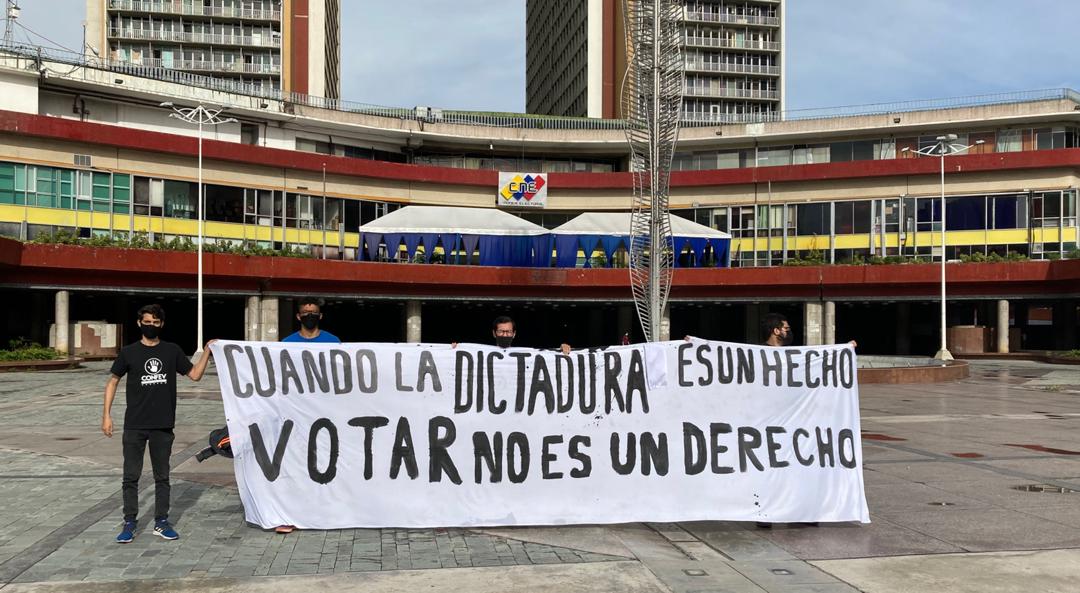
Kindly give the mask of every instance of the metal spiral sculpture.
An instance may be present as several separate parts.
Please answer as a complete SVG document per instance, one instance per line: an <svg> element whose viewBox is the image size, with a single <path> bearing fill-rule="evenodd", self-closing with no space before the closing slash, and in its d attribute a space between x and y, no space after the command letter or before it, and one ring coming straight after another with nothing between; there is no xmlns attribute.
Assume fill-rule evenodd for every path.
<svg viewBox="0 0 1080 593"><path fill-rule="evenodd" d="M623 5L627 36L628 66L624 82L623 108L627 121L627 137L631 149L630 168L635 182L631 229L630 264L631 283L636 308L647 342L661 339L661 323L670 290L674 255L669 213L669 193L671 165L678 133L682 99L683 69L678 25L685 5L681 0L624 0Z"/></svg>

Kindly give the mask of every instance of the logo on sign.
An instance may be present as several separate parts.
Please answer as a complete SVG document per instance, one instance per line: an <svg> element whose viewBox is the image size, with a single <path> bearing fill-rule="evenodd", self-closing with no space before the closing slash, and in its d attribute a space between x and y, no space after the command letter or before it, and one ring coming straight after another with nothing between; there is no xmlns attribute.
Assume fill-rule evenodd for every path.
<svg viewBox="0 0 1080 593"><path fill-rule="evenodd" d="M543 207L546 201L546 176L542 174L518 173L500 174L499 203L506 206Z"/></svg>

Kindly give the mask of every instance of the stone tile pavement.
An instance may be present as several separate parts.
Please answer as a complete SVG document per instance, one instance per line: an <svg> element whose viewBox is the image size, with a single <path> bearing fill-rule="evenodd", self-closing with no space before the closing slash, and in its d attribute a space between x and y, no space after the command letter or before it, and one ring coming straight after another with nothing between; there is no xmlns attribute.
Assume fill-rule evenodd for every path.
<svg viewBox="0 0 1080 593"><path fill-rule="evenodd" d="M905 591L903 573L927 565L921 590L1070 590L1077 575L1062 562L1080 562L1080 494L1029 493L1016 488L1034 484L1080 491L1080 371L1033 362L973 362L972 378L957 383L909 386L867 386L862 389L865 473L872 523L868 525L777 526L766 531L747 524L712 522L540 528L298 531L284 536L246 525L228 461L216 459L197 465L192 458L210 429L224 422L214 376L196 384L182 380L174 464L172 517L183 538L171 543L151 535L146 517L132 545L114 545L120 514L120 441L99 434L101 395L108 362L63 372L0 374L0 592L154 590L284 590L317 586L331 589L410 590L414 588L487 590L778 591ZM152 508L152 479L143 479L141 509ZM1001 555L997 570L987 569L987 555ZM1023 580L1023 570L1040 570L1039 580ZM114 417L123 417L121 397Z"/></svg>

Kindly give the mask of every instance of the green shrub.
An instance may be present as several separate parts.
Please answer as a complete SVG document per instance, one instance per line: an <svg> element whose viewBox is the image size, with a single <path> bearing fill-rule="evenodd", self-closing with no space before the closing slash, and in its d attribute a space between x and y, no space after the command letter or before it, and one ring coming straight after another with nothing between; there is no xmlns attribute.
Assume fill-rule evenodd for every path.
<svg viewBox="0 0 1080 593"><path fill-rule="evenodd" d="M44 347L36 343L28 341L23 338L17 338L9 341L9 348L5 350L0 350L0 361L52 360L63 356L53 348Z"/></svg>
<svg viewBox="0 0 1080 593"><path fill-rule="evenodd" d="M168 251L197 252L197 246L191 237L177 236L167 241L159 240L151 241L146 232L133 232L129 238L125 232L118 232L114 237L103 236L95 236L83 239L74 232L66 229L61 229L52 235L39 235L33 242L39 244L55 244L76 245L99 248L109 248L114 247ZM311 254L306 247L287 245L282 251L251 244L235 244L227 240L219 239L204 244L203 251L207 253L217 253L248 256L276 256L302 258L310 258Z"/></svg>
<svg viewBox="0 0 1080 593"><path fill-rule="evenodd" d="M783 265L788 266L812 266L825 265L826 263L823 252L819 250L810 250L804 253L801 253L784 261Z"/></svg>

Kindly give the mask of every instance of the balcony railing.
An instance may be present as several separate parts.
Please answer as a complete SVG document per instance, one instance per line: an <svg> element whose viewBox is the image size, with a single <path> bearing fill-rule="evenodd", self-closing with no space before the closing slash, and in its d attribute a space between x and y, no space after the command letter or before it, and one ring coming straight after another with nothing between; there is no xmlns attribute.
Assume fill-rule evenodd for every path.
<svg viewBox="0 0 1080 593"><path fill-rule="evenodd" d="M779 66L748 64L739 64L720 62L709 62L687 59L685 65L685 70L723 73L744 74L780 75L780 70Z"/></svg>
<svg viewBox="0 0 1080 593"><path fill-rule="evenodd" d="M782 45L778 42L751 40L739 40L721 37L711 37L688 35L684 35L683 40L685 46L725 48L745 49L769 51L779 51Z"/></svg>
<svg viewBox="0 0 1080 593"><path fill-rule="evenodd" d="M131 64L150 68L170 68L180 70L200 71L224 73L240 73L278 75L281 73L281 66L277 64L245 63L241 62L220 62L204 60L168 60L154 58L150 59L143 59L138 63L131 62Z"/></svg>
<svg viewBox="0 0 1080 593"><path fill-rule="evenodd" d="M243 8L235 6L214 7L206 6L201 3L186 3L179 1L117 0L110 0L108 10L139 12L188 16L202 16L251 20L281 21L281 10L249 8Z"/></svg>
<svg viewBox="0 0 1080 593"><path fill-rule="evenodd" d="M721 87L689 85L684 85L684 94L688 96L739 99L779 100L779 91L771 90L743 89L732 89Z"/></svg>
<svg viewBox="0 0 1080 593"><path fill-rule="evenodd" d="M782 121L782 113L778 111L770 111L751 113L712 113L690 112L684 111L682 115L682 125L701 126L728 124L743 124Z"/></svg>
<svg viewBox="0 0 1080 593"><path fill-rule="evenodd" d="M272 35L263 36L218 34L161 30L132 29L122 28L110 28L109 36L117 39L163 41L182 43L254 47L280 48L281 44L280 38Z"/></svg>
<svg viewBox="0 0 1080 593"><path fill-rule="evenodd" d="M742 15L704 11L686 10L684 16L685 21L741 25L748 25L771 26L776 27L780 26L780 17L751 15Z"/></svg>
<svg viewBox="0 0 1080 593"><path fill-rule="evenodd" d="M173 68L151 67L114 60L91 58L79 53L32 45L12 44L0 47L0 64L8 68L49 72L49 77L84 81L87 73L81 69L128 75L175 84L178 88L165 94L181 101L195 97L198 89L214 90L237 95L233 98L222 96L216 99L223 106L248 104L245 98L252 97L281 102L279 108L284 110L296 105L402 120L416 120L449 124L508 128L562 130L625 130L626 121L615 119L546 116L510 113L494 113L441 109L424 110L381 106L338 99L283 92L269 84L208 76ZM911 101L742 114L683 114L683 124L687 126L715 125L719 123L750 123L815 120L1001 105L1016 105L1049 101L1067 101L1070 114L1074 106L1080 106L1080 92L1067 88L1047 89Z"/></svg>

